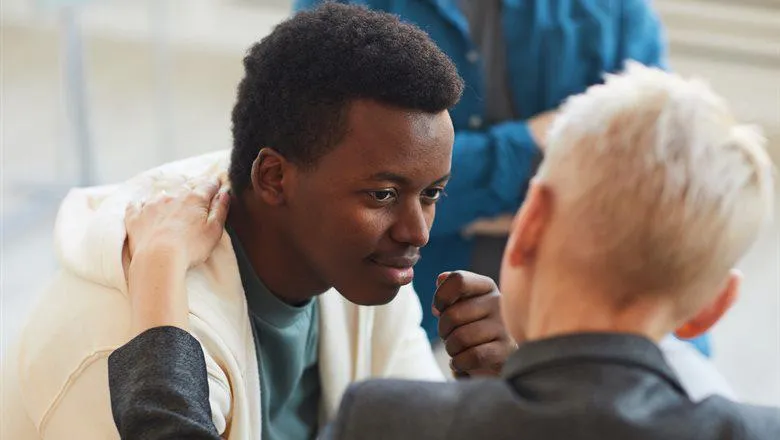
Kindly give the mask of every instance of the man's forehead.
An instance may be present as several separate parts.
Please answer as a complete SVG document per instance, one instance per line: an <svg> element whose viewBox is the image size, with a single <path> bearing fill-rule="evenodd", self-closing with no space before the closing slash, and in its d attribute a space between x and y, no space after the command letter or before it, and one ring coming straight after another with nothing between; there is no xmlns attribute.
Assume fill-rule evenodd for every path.
<svg viewBox="0 0 780 440"><path fill-rule="evenodd" d="M353 114L348 123L346 133L337 146L321 162L327 162L328 174L334 174L334 178L341 180L350 180L394 182L400 184L429 184L449 174L452 143L451 123L447 115L413 112L380 104L372 101L355 101L350 109Z"/></svg>
<svg viewBox="0 0 780 440"><path fill-rule="evenodd" d="M335 163L346 174L350 174L354 178L365 181L382 182L391 182L401 185L412 185L421 184L428 185L448 177L450 172L450 153L440 146L426 146L420 145L409 148L409 145L388 145L383 148L377 145L357 150L348 160L341 163Z"/></svg>

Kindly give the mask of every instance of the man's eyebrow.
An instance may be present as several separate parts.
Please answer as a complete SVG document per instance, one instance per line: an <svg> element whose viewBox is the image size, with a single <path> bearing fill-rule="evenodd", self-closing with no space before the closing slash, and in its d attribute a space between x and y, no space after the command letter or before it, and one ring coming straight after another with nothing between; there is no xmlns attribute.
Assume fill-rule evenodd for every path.
<svg viewBox="0 0 780 440"><path fill-rule="evenodd" d="M370 178L370 180L379 181L388 181L402 185L406 185L410 183L410 179L402 175L391 172L378 172L380 173L373 174Z"/></svg>
<svg viewBox="0 0 780 440"><path fill-rule="evenodd" d="M405 176L396 173L390 172L380 172L371 176L369 180L382 181L389 181L401 185L407 185L411 183L411 180ZM433 182L433 184L440 184L450 178L451 174L447 172L447 174Z"/></svg>
<svg viewBox="0 0 780 440"><path fill-rule="evenodd" d="M444 182L449 180L451 176L451 173L447 173L447 174L436 180L433 184L440 184Z"/></svg>

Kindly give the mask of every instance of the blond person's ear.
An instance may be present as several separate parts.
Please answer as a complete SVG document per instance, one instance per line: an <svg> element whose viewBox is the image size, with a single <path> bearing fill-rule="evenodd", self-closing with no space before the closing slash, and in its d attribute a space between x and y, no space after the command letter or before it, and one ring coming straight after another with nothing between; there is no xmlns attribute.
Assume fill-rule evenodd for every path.
<svg viewBox="0 0 780 440"><path fill-rule="evenodd" d="M733 305L738 297L741 283L743 276L741 272L735 269L732 269L725 286L713 302L703 308L698 314L681 326L675 331L675 335L684 339L690 339L695 338L705 333L717 323Z"/></svg>

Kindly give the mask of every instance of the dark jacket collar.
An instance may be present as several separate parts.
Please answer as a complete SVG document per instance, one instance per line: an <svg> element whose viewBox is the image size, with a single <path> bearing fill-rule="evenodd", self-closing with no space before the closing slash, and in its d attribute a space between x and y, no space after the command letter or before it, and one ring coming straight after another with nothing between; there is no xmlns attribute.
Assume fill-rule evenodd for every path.
<svg viewBox="0 0 780 440"><path fill-rule="evenodd" d="M583 333L555 337L524 343L508 359L501 374L506 378L511 379L525 374L563 365L569 365L580 362L593 362L622 365L643 369L660 377L681 393L687 395L676 376L667 363L661 351L655 343L644 337L630 334L608 333Z"/></svg>

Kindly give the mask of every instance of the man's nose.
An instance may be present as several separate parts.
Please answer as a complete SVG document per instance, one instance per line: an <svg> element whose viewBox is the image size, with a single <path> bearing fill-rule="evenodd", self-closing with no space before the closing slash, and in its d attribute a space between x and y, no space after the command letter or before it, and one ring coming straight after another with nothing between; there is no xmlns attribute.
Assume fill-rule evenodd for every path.
<svg viewBox="0 0 780 440"><path fill-rule="evenodd" d="M406 203L399 212L398 217L391 231L391 235L394 240L400 243L407 244L418 248L425 246L428 242L430 234L430 229L433 217L433 211L432 207L424 207L420 201Z"/></svg>

